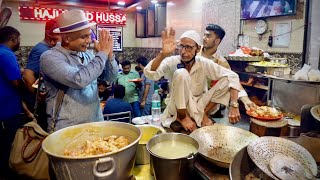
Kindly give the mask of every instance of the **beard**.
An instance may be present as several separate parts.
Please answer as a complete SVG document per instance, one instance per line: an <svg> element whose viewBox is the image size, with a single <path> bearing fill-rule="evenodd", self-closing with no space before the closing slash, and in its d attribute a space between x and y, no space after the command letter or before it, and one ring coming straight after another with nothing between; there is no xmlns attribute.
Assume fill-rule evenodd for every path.
<svg viewBox="0 0 320 180"><path fill-rule="evenodd" d="M17 43L16 45L12 47L12 51L14 52L18 50L19 50L20 44L21 43Z"/></svg>

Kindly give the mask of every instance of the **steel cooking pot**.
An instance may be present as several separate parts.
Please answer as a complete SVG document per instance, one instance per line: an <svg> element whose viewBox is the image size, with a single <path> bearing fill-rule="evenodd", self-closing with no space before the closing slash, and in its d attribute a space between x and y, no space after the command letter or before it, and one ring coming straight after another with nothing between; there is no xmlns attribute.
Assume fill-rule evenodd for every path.
<svg viewBox="0 0 320 180"><path fill-rule="evenodd" d="M93 179L130 179L132 176L132 172L134 165L136 151L139 139L141 138L141 133L139 129L133 125L126 123L105 121L103 122L98 122L82 124L69 127L62 129L51 134L43 141L42 146L43 150L48 154L50 164L55 174L57 179L84 179L88 180ZM117 151L104 154L87 157L73 157L65 156L64 153L65 148L75 146L97 135L100 137L105 137L113 135L119 136L121 135L127 138L130 143L128 146L122 148Z"/></svg>
<svg viewBox="0 0 320 180"><path fill-rule="evenodd" d="M164 133L156 136L151 139L147 144L147 150L149 151L151 159L151 164L152 170L156 180L185 180L190 179L194 168L195 158L198 152L192 153L184 157L174 158L168 158L162 157L156 154L152 151L152 147L163 142L170 141L173 143L181 142L192 146L198 151L199 147L199 143L193 138L187 135L179 133ZM164 143L162 148L166 148L166 144L165 146Z"/></svg>
<svg viewBox="0 0 320 180"><path fill-rule="evenodd" d="M146 148L146 145L149 140L156 135L162 133L166 132L165 131L162 127L148 124L149 125L135 125L140 129L141 133L141 138L139 141L136 154L136 158L135 163L138 165L150 164L150 155Z"/></svg>

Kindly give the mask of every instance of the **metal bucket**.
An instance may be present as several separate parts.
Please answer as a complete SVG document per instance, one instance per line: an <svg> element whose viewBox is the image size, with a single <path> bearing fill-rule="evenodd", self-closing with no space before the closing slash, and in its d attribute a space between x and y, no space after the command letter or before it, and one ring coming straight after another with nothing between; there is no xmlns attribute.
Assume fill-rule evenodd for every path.
<svg viewBox="0 0 320 180"><path fill-rule="evenodd" d="M184 157L171 159L159 156L152 152L151 148L155 145L164 141L173 141L177 142L179 141L185 143L191 144L198 151L199 147L199 143L193 138L187 135L178 133L166 133L153 137L147 144L147 149L150 153L152 169L155 179L160 180L184 180L192 178L192 174L194 167L195 159L197 152Z"/></svg>
<svg viewBox="0 0 320 180"><path fill-rule="evenodd" d="M146 146L147 142L153 137L157 134L164 133L165 131L162 127L151 125L136 125L140 130L142 135L137 148L136 155L136 159L135 163L138 165L141 165L150 164L150 154L147 149Z"/></svg>
<svg viewBox="0 0 320 180"><path fill-rule="evenodd" d="M84 179L88 180L93 179L128 179L132 178L132 172L134 165L136 149L139 141L141 137L141 133L139 129L133 125L119 122L105 122L87 123L73 126L62 129L51 134L43 141L42 146L43 150L48 154L50 164L58 180L71 179ZM64 153L65 148L72 144L80 143L89 138L93 134L100 137L105 137L113 135L126 137L130 143L129 145L114 152L88 157L73 157L65 156Z"/></svg>

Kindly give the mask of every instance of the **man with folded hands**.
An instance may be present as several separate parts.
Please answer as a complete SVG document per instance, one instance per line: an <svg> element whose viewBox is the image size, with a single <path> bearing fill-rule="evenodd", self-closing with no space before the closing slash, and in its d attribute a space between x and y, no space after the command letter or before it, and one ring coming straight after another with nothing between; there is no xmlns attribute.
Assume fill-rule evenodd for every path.
<svg viewBox="0 0 320 180"><path fill-rule="evenodd" d="M57 46L43 53L40 62L40 70L44 75L44 82L48 91L46 99L46 111L48 118L48 131L58 130L70 126L83 123L98 121L103 121L103 116L100 107L100 103L98 93L97 79L104 70L107 61L114 62L115 60L112 55L113 39L109 32L104 29L100 31L99 41L94 41L94 46L97 52L95 55L88 51L88 47L91 42L91 27L97 23L90 23L82 10L73 9L62 13L57 18L58 27L52 31L59 34L62 40L61 46ZM61 105L60 111L57 106L58 102L58 92L62 92L61 90L65 91ZM55 115L57 115L57 119L53 120Z"/></svg>

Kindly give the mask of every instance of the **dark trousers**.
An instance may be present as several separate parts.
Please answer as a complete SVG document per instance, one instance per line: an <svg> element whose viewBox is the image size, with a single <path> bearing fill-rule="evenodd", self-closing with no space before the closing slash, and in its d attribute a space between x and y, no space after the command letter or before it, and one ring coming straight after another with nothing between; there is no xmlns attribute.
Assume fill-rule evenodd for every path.
<svg viewBox="0 0 320 180"><path fill-rule="evenodd" d="M16 132L21 126L21 117L22 116L18 115L17 116L4 120L0 120L0 143L1 141L0 150L0 179L10 179L9 176L9 171L10 173L9 166L9 159L11 147L11 145L14 139Z"/></svg>
<svg viewBox="0 0 320 180"><path fill-rule="evenodd" d="M134 118L135 117L140 117L141 116L140 105L139 101L136 101L129 104L131 105L134 115L133 113Z"/></svg>

